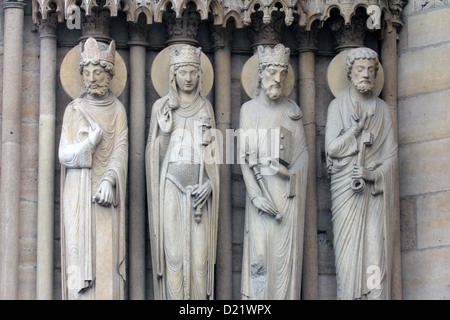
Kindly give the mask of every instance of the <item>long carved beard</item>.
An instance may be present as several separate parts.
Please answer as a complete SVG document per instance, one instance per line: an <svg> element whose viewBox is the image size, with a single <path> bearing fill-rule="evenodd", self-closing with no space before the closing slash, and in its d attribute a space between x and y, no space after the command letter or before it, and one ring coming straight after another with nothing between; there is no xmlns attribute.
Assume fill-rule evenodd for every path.
<svg viewBox="0 0 450 320"><path fill-rule="evenodd" d="M264 86L264 84L261 84L261 88L270 99L275 100L282 96L283 92L282 87L279 87L279 88L273 85L270 85Z"/></svg>
<svg viewBox="0 0 450 320"><path fill-rule="evenodd" d="M366 93L373 90L375 83L370 81L367 82L363 81L358 82L354 81L352 81L353 84L358 92L362 93Z"/></svg>
<svg viewBox="0 0 450 320"><path fill-rule="evenodd" d="M110 85L110 80L108 80L103 83L104 84L94 84L86 85L86 90L89 95L94 96L103 96L108 92Z"/></svg>

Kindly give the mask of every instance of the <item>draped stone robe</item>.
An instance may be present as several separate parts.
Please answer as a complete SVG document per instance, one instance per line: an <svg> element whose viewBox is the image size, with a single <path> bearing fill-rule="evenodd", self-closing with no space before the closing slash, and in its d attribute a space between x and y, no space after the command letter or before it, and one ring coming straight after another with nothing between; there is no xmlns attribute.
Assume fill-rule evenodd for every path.
<svg viewBox="0 0 450 320"><path fill-rule="evenodd" d="M351 115L356 114L354 104L356 100L351 97L351 91L347 90L331 102L328 111L325 145L327 164L331 176L332 218L338 291L337 295L338 299L389 299L391 294L392 263L395 209L395 202L397 191L394 186L394 179L397 168L397 144L395 140L390 109L384 101L374 96L367 100L360 101L361 109L361 117L366 111L371 116L366 130L373 134L373 142L365 151L365 166L375 174L375 183L367 182L364 190L357 193L351 189L353 167L357 163L361 133L356 138L351 132Z"/></svg>
<svg viewBox="0 0 450 320"><path fill-rule="evenodd" d="M244 240L241 291L242 299L263 300L276 299L274 300L300 299L301 289L303 246L306 185L308 162L308 155L300 108L295 103L286 98L280 106L268 106L261 104L256 98L242 105L240 116L240 131L241 149L245 139L249 139L245 142L247 151L257 150L256 159L264 181L273 199L275 205L283 217L281 222L277 222L274 217L266 213L261 213L251 200L258 196L264 196L262 191L248 162L241 158L241 167L247 191L246 198ZM272 149L267 147L273 129L278 130L282 126L292 132L291 144L284 146L292 149L292 156L288 169L291 175L287 178L282 177L278 174L270 174L266 160L272 155L276 155ZM252 138L252 130L256 130L256 139Z"/></svg>
<svg viewBox="0 0 450 320"><path fill-rule="evenodd" d="M125 202L128 154L128 130L125 110L121 102L110 92L109 97L101 101L94 101L86 99L84 94L70 103L65 110L59 149L59 159L61 163L61 213L62 289L63 299L124 299L124 283L126 279L125 257L126 253L125 234ZM113 183L113 203L107 208L92 200L103 179L107 179ZM93 153L88 141L88 130L94 123L100 126L103 131L103 137Z"/></svg>
<svg viewBox="0 0 450 320"><path fill-rule="evenodd" d="M202 156L202 152L195 143L199 141L195 136L202 114L207 113L210 117L213 130L215 127L214 116L211 104L199 93L193 103L183 104L176 109L168 110L169 96L165 96L156 101L153 106L146 152L146 169L150 235L155 299L162 300L205 300L214 298L214 270L216 259L216 252L219 193L219 171L217 163L207 162ZM194 186L199 183L200 161L204 161L204 183L207 179L211 182L212 192L202 209L201 221L197 223L194 219L193 194ZM161 111L171 117L173 124L171 132L163 132L158 122ZM208 158L208 150L213 150L210 145L204 149L204 157Z"/></svg>

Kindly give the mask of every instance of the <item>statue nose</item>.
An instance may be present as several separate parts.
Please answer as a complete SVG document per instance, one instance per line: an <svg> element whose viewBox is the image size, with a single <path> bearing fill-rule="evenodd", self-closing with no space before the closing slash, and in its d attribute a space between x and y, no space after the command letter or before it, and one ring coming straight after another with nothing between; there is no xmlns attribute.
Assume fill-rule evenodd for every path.
<svg viewBox="0 0 450 320"><path fill-rule="evenodd" d="M281 82L281 74L276 74L274 78L274 82L278 84Z"/></svg>

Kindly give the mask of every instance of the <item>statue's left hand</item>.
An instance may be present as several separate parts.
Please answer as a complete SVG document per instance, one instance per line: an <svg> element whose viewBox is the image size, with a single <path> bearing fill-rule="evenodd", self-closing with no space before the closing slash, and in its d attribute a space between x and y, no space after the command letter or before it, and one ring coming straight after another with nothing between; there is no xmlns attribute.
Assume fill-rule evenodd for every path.
<svg viewBox="0 0 450 320"><path fill-rule="evenodd" d="M287 179L290 177L290 173L288 168L282 164L280 163L278 159L272 159L270 163L270 167L278 174L285 179Z"/></svg>
<svg viewBox="0 0 450 320"><path fill-rule="evenodd" d="M368 182L372 182L375 180L373 172L366 168L367 167L359 166L355 165L354 168L352 175L352 178L355 179L362 179Z"/></svg>
<svg viewBox="0 0 450 320"><path fill-rule="evenodd" d="M95 199L97 203L103 206L109 206L112 204L113 200L113 186L111 182L107 180L103 180L99 188L96 193Z"/></svg>
<svg viewBox="0 0 450 320"><path fill-rule="evenodd" d="M201 186L196 188L192 193L192 195L196 196L194 198L194 207L200 206L201 209L209 197L212 191L212 187L211 182L212 181L208 180L201 185Z"/></svg>

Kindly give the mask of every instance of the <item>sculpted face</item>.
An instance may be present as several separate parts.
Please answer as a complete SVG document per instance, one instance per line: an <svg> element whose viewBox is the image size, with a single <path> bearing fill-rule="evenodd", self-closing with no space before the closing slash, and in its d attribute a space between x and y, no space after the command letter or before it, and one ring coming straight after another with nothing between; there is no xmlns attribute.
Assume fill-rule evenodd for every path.
<svg viewBox="0 0 450 320"><path fill-rule="evenodd" d="M351 81L356 90L362 93L366 93L372 91L375 85L376 71L376 61L372 59L356 59L351 70Z"/></svg>
<svg viewBox="0 0 450 320"><path fill-rule="evenodd" d="M106 72L104 68L100 65L95 65L90 63L83 67L82 76L85 88L88 94L92 96L97 98L105 96L108 92L110 85L111 77L108 72Z"/></svg>
<svg viewBox="0 0 450 320"><path fill-rule="evenodd" d="M186 65L188 66L183 66L177 69L175 77L178 89L188 94L194 92L197 88L199 81L199 71L197 67L192 65Z"/></svg>
<svg viewBox="0 0 450 320"><path fill-rule="evenodd" d="M268 65L264 70L260 71L261 83L261 88L263 91L270 99L275 100L279 98L283 95L283 90L284 82L287 76L287 71L288 73L287 67L278 65Z"/></svg>

